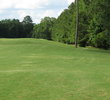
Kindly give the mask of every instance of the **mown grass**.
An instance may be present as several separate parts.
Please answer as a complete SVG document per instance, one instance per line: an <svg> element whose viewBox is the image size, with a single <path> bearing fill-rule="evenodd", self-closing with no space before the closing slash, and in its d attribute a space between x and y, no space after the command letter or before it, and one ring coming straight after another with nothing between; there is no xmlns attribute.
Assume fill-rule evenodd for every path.
<svg viewBox="0 0 110 100"><path fill-rule="evenodd" d="M92 48L75 48L71 45L67 45L55 42L45 40L29 39L0 39L0 100L110 100L110 51L103 50Z"/></svg>

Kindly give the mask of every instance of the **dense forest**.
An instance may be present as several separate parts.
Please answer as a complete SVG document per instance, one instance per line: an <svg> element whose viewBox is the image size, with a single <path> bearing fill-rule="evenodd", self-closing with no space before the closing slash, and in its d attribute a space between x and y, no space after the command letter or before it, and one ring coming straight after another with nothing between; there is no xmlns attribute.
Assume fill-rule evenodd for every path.
<svg viewBox="0 0 110 100"><path fill-rule="evenodd" d="M58 18L48 17L43 18L39 24L34 24L32 21L31 17L29 16L24 17L24 20L21 22L17 19L10 20L10 19L1 20L0 23L0 37L3 38L41 38L56 41L65 43L70 44L74 44L74 41L76 29L76 5L75 3L71 3L73 4L69 5L68 9L65 9ZM79 21L78 40L79 46L85 47L86 46L91 46L99 48L109 49L110 47L110 0L79 0Z"/></svg>
<svg viewBox="0 0 110 100"><path fill-rule="evenodd" d="M33 30L34 24L33 25L32 20L30 16L26 16L26 18L25 16L22 22L21 22L17 19L9 19L1 20L0 23L0 38L22 38L31 37L32 36L31 31Z"/></svg>

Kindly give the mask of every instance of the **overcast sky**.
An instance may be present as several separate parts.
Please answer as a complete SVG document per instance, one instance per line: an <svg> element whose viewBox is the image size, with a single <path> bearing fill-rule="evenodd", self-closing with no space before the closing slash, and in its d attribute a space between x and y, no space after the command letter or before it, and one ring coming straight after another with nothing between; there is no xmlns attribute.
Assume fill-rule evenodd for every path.
<svg viewBox="0 0 110 100"><path fill-rule="evenodd" d="M30 15L35 23L39 23L41 18L44 18L45 16L56 17L59 15L60 15L61 12L68 7L68 5L72 3L75 0L0 0L0 20L5 19L14 19L12 18L20 19L21 22L22 20L26 15Z"/></svg>

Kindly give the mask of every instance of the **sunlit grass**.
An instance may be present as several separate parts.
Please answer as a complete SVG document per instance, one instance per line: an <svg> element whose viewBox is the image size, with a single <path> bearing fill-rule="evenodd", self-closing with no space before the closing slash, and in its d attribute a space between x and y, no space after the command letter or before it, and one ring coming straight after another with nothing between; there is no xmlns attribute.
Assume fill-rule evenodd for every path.
<svg viewBox="0 0 110 100"><path fill-rule="evenodd" d="M61 43L44 40L30 39L0 39L0 100L110 100L110 51L103 50L92 48L74 48L74 46L70 45L66 45Z"/></svg>

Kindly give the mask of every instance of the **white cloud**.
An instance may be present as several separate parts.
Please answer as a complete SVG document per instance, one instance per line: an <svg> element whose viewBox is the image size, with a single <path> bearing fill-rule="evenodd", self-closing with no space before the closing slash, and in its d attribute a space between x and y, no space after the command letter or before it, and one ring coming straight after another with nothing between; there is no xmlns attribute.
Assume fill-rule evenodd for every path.
<svg viewBox="0 0 110 100"><path fill-rule="evenodd" d="M30 9L41 8L46 5L48 5L48 1L50 0L20 0L22 1L18 0L14 0L16 1L15 4L15 8L19 8Z"/></svg>
<svg viewBox="0 0 110 100"><path fill-rule="evenodd" d="M43 17L48 16L52 17L53 15L55 17L57 14L57 12L53 10L48 10L44 12L41 16Z"/></svg>
<svg viewBox="0 0 110 100"><path fill-rule="evenodd" d="M0 0L0 5L1 3L0 8L0 9L4 9L12 7L13 3L8 0ZM14 0L12 0L12 1L13 1Z"/></svg>
<svg viewBox="0 0 110 100"><path fill-rule="evenodd" d="M0 10L0 14L3 13L3 10Z"/></svg>
<svg viewBox="0 0 110 100"><path fill-rule="evenodd" d="M40 22L40 19L46 17L44 16L57 17L63 10L63 9L67 8L70 3L74 1L75 0L0 0L0 19L17 18L21 20L23 20L23 19L26 15L30 15L33 19L33 21L37 23Z"/></svg>
<svg viewBox="0 0 110 100"><path fill-rule="evenodd" d="M40 12L38 11L33 11L29 10L31 11L25 10L27 11L23 10L18 10L17 13L18 16L19 14L19 19L22 21L25 16L28 15L32 16L32 20L33 18L34 22L39 23L41 19L47 16L52 17L58 17L56 16L60 15L61 11L55 10L44 10L46 11L42 10Z"/></svg>
<svg viewBox="0 0 110 100"><path fill-rule="evenodd" d="M0 9L14 8L18 8L23 9L21 8L30 9L42 7L45 5L48 5L49 1L50 0L0 0Z"/></svg>
<svg viewBox="0 0 110 100"><path fill-rule="evenodd" d="M68 4L70 4L76 0L67 0Z"/></svg>

